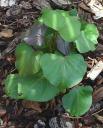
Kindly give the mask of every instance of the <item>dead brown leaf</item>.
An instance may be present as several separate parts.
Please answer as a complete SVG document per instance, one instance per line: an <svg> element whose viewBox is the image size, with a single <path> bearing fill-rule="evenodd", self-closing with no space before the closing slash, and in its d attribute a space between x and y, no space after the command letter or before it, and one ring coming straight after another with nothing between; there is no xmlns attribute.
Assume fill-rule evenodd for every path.
<svg viewBox="0 0 103 128"><path fill-rule="evenodd" d="M0 33L0 37L3 38L1 37L8 38L13 37L13 30L11 29L3 29Z"/></svg>
<svg viewBox="0 0 103 128"><path fill-rule="evenodd" d="M30 108L38 112L42 112L43 110L41 108L40 103L31 101L22 101L22 104L24 108L29 108L30 110Z"/></svg>

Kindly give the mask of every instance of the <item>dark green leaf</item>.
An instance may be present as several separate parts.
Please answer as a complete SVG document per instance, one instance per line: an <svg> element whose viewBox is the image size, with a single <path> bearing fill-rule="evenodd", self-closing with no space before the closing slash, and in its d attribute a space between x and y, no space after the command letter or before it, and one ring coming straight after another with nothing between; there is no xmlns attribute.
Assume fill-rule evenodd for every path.
<svg viewBox="0 0 103 128"><path fill-rule="evenodd" d="M70 55L65 57L55 54L45 54L41 57L40 61L41 67L43 71L44 76L50 81L50 83L56 86L67 88L68 87L72 87L76 85L82 80L84 75L86 71L87 66L82 56L78 54L70 54Z"/></svg>
<svg viewBox="0 0 103 128"><path fill-rule="evenodd" d="M23 99L35 101L39 101L42 102L50 100L56 96L58 92L58 89L50 84L42 75L37 76L39 75L35 74L37 75L27 76L22 77L18 75L17 75L12 74L8 76L5 81L5 91L7 95L14 99Z"/></svg>
<svg viewBox="0 0 103 128"><path fill-rule="evenodd" d="M74 8L70 10L69 13L71 16L78 16L78 13L76 8Z"/></svg>
<svg viewBox="0 0 103 128"><path fill-rule="evenodd" d="M62 98L63 104L63 105L66 111L70 113L71 113L72 116L77 116L77 117L82 115L86 113L89 109L92 104L92 93L93 91L91 87L89 86L85 86L87 87L79 86L81 87L76 87L71 90L68 94L64 95L63 100Z"/></svg>

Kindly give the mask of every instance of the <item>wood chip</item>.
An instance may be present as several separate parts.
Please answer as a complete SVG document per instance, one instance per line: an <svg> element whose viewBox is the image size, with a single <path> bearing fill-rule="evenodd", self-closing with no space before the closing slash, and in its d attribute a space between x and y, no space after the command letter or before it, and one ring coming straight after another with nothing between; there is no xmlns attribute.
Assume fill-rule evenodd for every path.
<svg viewBox="0 0 103 128"><path fill-rule="evenodd" d="M50 128L74 128L74 124L73 123L69 121L64 119L65 118L60 117L62 118L56 117L54 117L49 120L49 124Z"/></svg>
<svg viewBox="0 0 103 128"><path fill-rule="evenodd" d="M100 87L100 88L94 91L93 96L93 102L98 102L103 99L103 87Z"/></svg>
<svg viewBox="0 0 103 128"><path fill-rule="evenodd" d="M99 19L103 17L103 6L99 0L91 0L88 4L88 5L93 13L95 14L94 19Z"/></svg>
<svg viewBox="0 0 103 128"><path fill-rule="evenodd" d="M97 119L98 120L102 123L103 123L103 116L101 116L97 114L94 115Z"/></svg>
<svg viewBox="0 0 103 128"><path fill-rule="evenodd" d="M11 29L3 29L0 33L0 38L5 37L3 38L8 38L13 37L13 30Z"/></svg>
<svg viewBox="0 0 103 128"><path fill-rule="evenodd" d="M90 12L91 14L91 11L89 7L83 2L80 2L78 6L86 11Z"/></svg>
<svg viewBox="0 0 103 128"><path fill-rule="evenodd" d="M103 68L103 62L101 61L99 61L89 72L87 75L87 77L91 79L91 80L95 80L100 73L102 72Z"/></svg>
<svg viewBox="0 0 103 128"><path fill-rule="evenodd" d="M1 6L5 7L14 5L16 2L16 0L0 0L0 6Z"/></svg>

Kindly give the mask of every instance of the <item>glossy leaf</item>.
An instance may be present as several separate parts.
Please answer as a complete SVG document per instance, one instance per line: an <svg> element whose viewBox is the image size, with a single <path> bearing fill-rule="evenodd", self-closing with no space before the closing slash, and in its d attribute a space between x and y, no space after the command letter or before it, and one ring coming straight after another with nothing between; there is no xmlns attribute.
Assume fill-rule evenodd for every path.
<svg viewBox="0 0 103 128"><path fill-rule="evenodd" d="M34 101L38 101L42 102L50 100L56 96L58 92L58 89L50 84L42 75L37 76L39 75L35 74L37 75L27 76L22 77L16 74L11 74L10 76L9 74L5 81L5 91L8 96L14 99L24 99Z"/></svg>
<svg viewBox="0 0 103 128"><path fill-rule="evenodd" d="M34 50L28 45L24 43L22 43L18 45L15 52L16 58L16 60L15 65L19 72L19 75L28 75L36 73L40 70L40 67L39 60L42 54L42 52L34 52Z"/></svg>
<svg viewBox="0 0 103 128"><path fill-rule="evenodd" d="M86 25L84 30L82 30L80 35L77 39L76 41L75 39L76 46L79 52L83 53L91 51L94 51L96 47L95 46L98 42L97 43L97 39L99 35L98 31L95 25L93 24L88 24Z"/></svg>
<svg viewBox="0 0 103 128"><path fill-rule="evenodd" d="M65 41L69 41L69 42L73 41L79 36L80 32L81 25L79 19L78 21L77 17L72 16L71 17L67 11L60 10L56 10L44 9L43 12L42 16L39 18L39 20L42 24L43 23L49 27L53 28L53 29L58 31L61 36Z"/></svg>
<svg viewBox="0 0 103 128"><path fill-rule="evenodd" d="M63 100L62 98L63 104L63 106L67 112L69 112L72 116L76 116L78 117L86 113L89 109L92 104L92 93L93 91L91 87L89 86L85 86L87 87L79 86L81 87L76 87L71 90L68 94L64 95Z"/></svg>
<svg viewBox="0 0 103 128"><path fill-rule="evenodd" d="M84 75L86 71L87 66L82 56L78 54L70 54L70 55L65 57L55 54L45 54L41 57L40 62L40 64L43 71L44 76L50 81L50 83L54 85L55 86L57 86L65 88L69 87L69 88L74 86L80 82L83 78Z"/></svg>

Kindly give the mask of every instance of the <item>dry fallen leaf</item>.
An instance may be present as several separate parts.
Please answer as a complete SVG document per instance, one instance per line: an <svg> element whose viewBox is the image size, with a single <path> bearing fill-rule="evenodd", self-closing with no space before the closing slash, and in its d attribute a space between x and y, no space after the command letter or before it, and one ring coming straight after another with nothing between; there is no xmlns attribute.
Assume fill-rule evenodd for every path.
<svg viewBox="0 0 103 128"><path fill-rule="evenodd" d="M24 108L27 108L32 109L38 112L42 112L43 111L40 106L40 103L31 101L24 101L23 99L22 104Z"/></svg>
<svg viewBox="0 0 103 128"><path fill-rule="evenodd" d="M13 37L13 30L11 29L3 29L0 33L0 38L5 37L3 38L8 38Z"/></svg>

